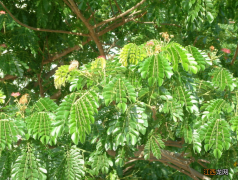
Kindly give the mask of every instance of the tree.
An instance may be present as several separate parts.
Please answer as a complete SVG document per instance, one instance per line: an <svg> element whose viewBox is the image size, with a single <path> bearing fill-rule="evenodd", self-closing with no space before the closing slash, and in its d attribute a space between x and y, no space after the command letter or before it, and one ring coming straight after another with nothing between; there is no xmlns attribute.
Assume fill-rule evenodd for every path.
<svg viewBox="0 0 238 180"><path fill-rule="evenodd" d="M227 54L219 59L214 47L207 51L200 51L195 46L204 49L212 45L217 49L226 48L235 49L236 35L236 24L232 25L237 19L235 8L238 4L234 1L225 1L213 2L206 0L198 2L192 1L138 1L80 2L68 0L63 2L59 1L46 2L42 1L21 1L13 7L14 1L0 1L3 8L0 17L2 24L2 50L8 49L1 54L2 85L1 102L12 94L16 99L1 109L2 179L12 178L65 179L86 179L128 177L147 179L178 178L174 168L186 175L192 178L207 178L203 173L203 168L229 169L229 178L237 178L235 163L237 150L236 85L237 87L236 63L238 47L234 54L222 49ZM116 46L124 48L110 61L103 58L107 56L110 49ZM227 28L233 35L232 41L221 33ZM19 95L17 88L23 88L24 100L16 100ZM214 40L218 38L223 39L223 43ZM31 102L27 97L30 93ZM15 135L21 135L18 140ZM51 85L54 80L55 88ZM82 47L84 51L77 51ZM133 41L127 45L127 41Z"/></svg>

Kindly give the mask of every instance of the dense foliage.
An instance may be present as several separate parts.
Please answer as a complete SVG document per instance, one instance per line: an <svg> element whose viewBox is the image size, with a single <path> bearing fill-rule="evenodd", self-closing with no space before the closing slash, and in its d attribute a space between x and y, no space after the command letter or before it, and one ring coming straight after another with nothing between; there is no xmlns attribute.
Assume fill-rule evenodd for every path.
<svg viewBox="0 0 238 180"><path fill-rule="evenodd" d="M66 0L47 1L43 0L31 1L27 0L21 1L5 0L0 2L0 105L0 147L1 151L0 164L0 179L153 179L238 179L238 160L237 139L238 129L237 106L238 86L237 75L237 56L238 52L237 37L238 2L231 0L212 1L208 0L140 0L126 1L122 0L96 1ZM205 176L203 169L228 169L229 175Z"/></svg>

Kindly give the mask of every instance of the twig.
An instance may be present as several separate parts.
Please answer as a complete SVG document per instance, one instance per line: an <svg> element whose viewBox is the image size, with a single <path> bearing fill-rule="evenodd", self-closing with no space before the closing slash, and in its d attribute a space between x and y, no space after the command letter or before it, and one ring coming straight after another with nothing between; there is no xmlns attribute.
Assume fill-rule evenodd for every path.
<svg viewBox="0 0 238 180"><path fill-rule="evenodd" d="M95 53L98 53L98 51L97 51L92 47L90 43L89 44L89 45Z"/></svg>
<svg viewBox="0 0 238 180"><path fill-rule="evenodd" d="M206 168L208 167L199 161L197 161L202 167Z"/></svg>
<svg viewBox="0 0 238 180"><path fill-rule="evenodd" d="M12 97L10 97L6 104L3 106L6 107L6 106L9 102L11 98Z"/></svg>
<svg viewBox="0 0 238 180"><path fill-rule="evenodd" d="M95 11L93 12L89 4L89 3L86 4L88 5L90 12L91 10L91 14L93 18L95 25L96 23L96 21L94 15ZM90 15L90 17L91 17L91 16ZM88 20L87 19L87 21L88 21Z"/></svg>
<svg viewBox="0 0 238 180"><path fill-rule="evenodd" d="M105 43L102 45L108 46L112 46L113 45L113 47L122 48L122 47L114 44L109 44Z"/></svg>
<svg viewBox="0 0 238 180"><path fill-rule="evenodd" d="M198 36L197 36L194 41L193 45L194 47L197 41Z"/></svg>

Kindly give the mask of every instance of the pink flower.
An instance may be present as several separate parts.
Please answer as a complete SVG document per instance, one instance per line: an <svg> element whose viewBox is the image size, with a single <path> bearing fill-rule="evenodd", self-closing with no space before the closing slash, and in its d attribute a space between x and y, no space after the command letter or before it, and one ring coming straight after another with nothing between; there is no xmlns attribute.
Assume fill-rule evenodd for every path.
<svg viewBox="0 0 238 180"><path fill-rule="evenodd" d="M228 53L229 54L231 52L230 49L224 48L220 50L224 52L224 53Z"/></svg>
<svg viewBox="0 0 238 180"><path fill-rule="evenodd" d="M106 59L106 57L104 56L99 56L96 58L102 58Z"/></svg>
<svg viewBox="0 0 238 180"><path fill-rule="evenodd" d="M14 91L12 94L11 92L11 96L15 97L15 98L21 95L19 94L21 93L17 92L15 93Z"/></svg>
<svg viewBox="0 0 238 180"><path fill-rule="evenodd" d="M154 44L154 42L152 41L150 41L146 43L146 46L153 46Z"/></svg>
<svg viewBox="0 0 238 180"><path fill-rule="evenodd" d="M0 11L0 14L6 14L6 12L4 11Z"/></svg>
<svg viewBox="0 0 238 180"><path fill-rule="evenodd" d="M2 47L6 48L7 47L6 44L1 44L0 47Z"/></svg>

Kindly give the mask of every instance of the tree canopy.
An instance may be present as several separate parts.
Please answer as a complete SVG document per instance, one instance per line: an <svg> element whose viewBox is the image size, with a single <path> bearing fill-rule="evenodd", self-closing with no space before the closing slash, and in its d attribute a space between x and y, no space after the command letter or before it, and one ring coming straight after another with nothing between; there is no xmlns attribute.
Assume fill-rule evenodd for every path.
<svg viewBox="0 0 238 180"><path fill-rule="evenodd" d="M121 0L95 1L73 0L54 1L38 0L34 1L24 0L20 1L2 0L0 6L0 143L1 154L0 163L1 179L156 179L236 179L238 175L237 161L238 157L237 138L238 129L237 100L238 73L237 68L238 41L237 36L238 2L234 0L221 0L217 1L205 0L133 0L129 1ZM216 169L216 175L205 173L204 169Z"/></svg>

